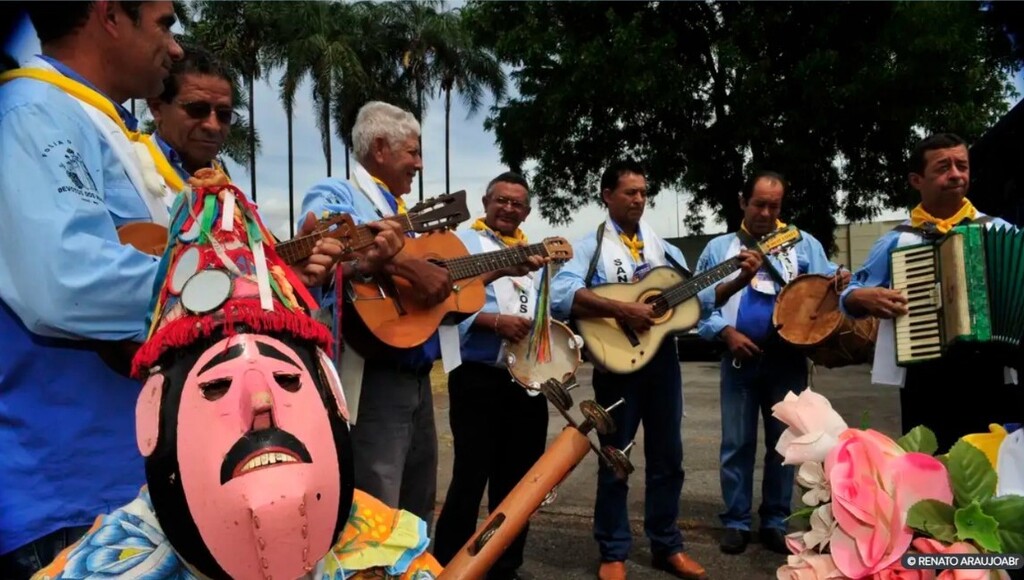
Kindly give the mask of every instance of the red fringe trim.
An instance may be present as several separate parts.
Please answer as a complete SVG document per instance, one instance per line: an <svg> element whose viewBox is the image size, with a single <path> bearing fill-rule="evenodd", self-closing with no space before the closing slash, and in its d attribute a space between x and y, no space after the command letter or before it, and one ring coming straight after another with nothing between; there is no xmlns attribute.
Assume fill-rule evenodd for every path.
<svg viewBox="0 0 1024 580"><path fill-rule="evenodd" d="M312 341L326 351L329 355L333 355L333 340L327 328L307 315L291 313L278 303L276 310L268 312L261 309L259 300L240 299L229 301L214 314L199 317L188 315L163 325L137 352L132 362L132 377L144 378L151 367L169 350L184 348L201 339L209 337L219 330L225 337L237 334L237 326L244 325L250 333L273 335L286 334L296 338Z"/></svg>

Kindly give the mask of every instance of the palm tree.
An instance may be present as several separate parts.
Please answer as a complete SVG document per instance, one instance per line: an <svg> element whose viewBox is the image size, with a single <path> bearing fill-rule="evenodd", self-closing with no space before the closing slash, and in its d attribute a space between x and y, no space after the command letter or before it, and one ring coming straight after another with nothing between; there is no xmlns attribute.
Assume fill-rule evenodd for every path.
<svg viewBox="0 0 1024 580"><path fill-rule="evenodd" d="M250 195L254 202L257 198L256 183L256 141L254 127L254 83L263 76L268 46L264 39L276 37L284 22L275 18L270 2L262 1L250 2L211 0L198 0L193 6L194 21L189 27L189 35L197 42L215 54L240 74L248 93L247 101L249 125L248 137L251 184Z"/></svg>
<svg viewBox="0 0 1024 580"><path fill-rule="evenodd" d="M493 94L496 102L504 98L506 89L506 77L497 59L493 54L474 42L460 11L452 11L438 15L438 19L443 21L441 28L448 31L449 36L447 42L437 47L434 56L434 64L440 88L444 95L445 121L445 192L450 193L450 129L451 95L453 90L458 92L471 115L476 113L482 104L485 88Z"/></svg>

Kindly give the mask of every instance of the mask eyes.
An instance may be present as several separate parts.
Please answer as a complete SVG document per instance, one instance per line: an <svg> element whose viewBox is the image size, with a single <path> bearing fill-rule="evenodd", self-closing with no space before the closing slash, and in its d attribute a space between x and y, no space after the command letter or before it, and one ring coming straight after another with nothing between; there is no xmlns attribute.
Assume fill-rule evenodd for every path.
<svg viewBox="0 0 1024 580"><path fill-rule="evenodd" d="M204 398L210 401L215 401L221 398L226 394L230 387L232 382L231 378L223 378L201 384L200 387Z"/></svg>
<svg viewBox="0 0 1024 580"><path fill-rule="evenodd" d="M281 373L273 375L278 385L287 392L294 393L298 391L301 386L300 375L296 374L288 374Z"/></svg>

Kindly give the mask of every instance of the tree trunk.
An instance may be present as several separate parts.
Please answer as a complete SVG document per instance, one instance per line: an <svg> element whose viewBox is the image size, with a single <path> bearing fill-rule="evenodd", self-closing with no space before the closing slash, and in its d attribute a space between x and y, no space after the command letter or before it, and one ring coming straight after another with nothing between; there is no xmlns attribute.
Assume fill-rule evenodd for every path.
<svg viewBox="0 0 1024 580"><path fill-rule="evenodd" d="M295 221L294 204L293 164L293 112L290 106L286 112L287 118L288 163L289 217L289 226L290 238L294 238L295 234L294 225Z"/></svg>
<svg viewBox="0 0 1024 580"><path fill-rule="evenodd" d="M423 154L422 143L422 132L424 123L422 97L423 90L421 81L417 79L417 105L419 120L421 127L420 133L418 141L421 155ZM419 190L419 201L423 201L424 197L423 176L423 170L421 169L418 176Z"/></svg>
<svg viewBox="0 0 1024 580"><path fill-rule="evenodd" d="M329 105L329 101L324 104L323 112L324 136L325 134L324 150L326 161L327 177L332 177L332 146L331 142L332 138L330 127L331 127L331 122Z"/></svg>
<svg viewBox="0 0 1024 580"><path fill-rule="evenodd" d="M450 153L450 111L451 105L450 100L451 92L450 88L446 88L445 91L445 193L451 193L450 182L450 161L449 157Z"/></svg>
<svg viewBox="0 0 1024 580"><path fill-rule="evenodd" d="M255 131L254 108L254 86L255 78L250 76L247 80L248 82L248 94L249 136L248 134L250 161L249 159L251 182L251 186L250 195L253 202L257 201L256 174Z"/></svg>
<svg viewBox="0 0 1024 580"><path fill-rule="evenodd" d="M351 154L349 145L345 142L345 161L346 179L350 179L350 160Z"/></svg>

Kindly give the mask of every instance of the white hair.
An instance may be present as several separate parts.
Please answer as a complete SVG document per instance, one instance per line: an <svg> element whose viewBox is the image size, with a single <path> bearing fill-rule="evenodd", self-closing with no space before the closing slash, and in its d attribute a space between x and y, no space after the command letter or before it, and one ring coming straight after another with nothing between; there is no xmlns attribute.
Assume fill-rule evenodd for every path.
<svg viewBox="0 0 1024 580"><path fill-rule="evenodd" d="M383 136L391 146L396 146L409 137L418 137L420 133L420 124L411 113L395 106L381 101L370 101L359 109L352 131L353 152L357 160L364 160L370 154L374 140Z"/></svg>

